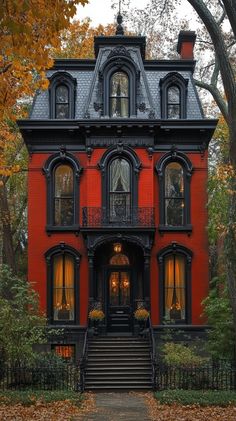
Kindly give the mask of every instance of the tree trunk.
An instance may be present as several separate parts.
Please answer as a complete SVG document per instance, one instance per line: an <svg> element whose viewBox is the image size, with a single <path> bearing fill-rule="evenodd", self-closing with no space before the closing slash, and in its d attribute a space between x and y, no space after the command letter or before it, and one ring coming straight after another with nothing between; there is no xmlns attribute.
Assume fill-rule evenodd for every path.
<svg viewBox="0 0 236 421"><path fill-rule="evenodd" d="M2 234L3 242L2 246L3 248L2 257L3 263L7 264L15 273L16 271L16 265L14 249L13 244L13 239L11 227L11 219L10 212L8 204L7 195L7 191L5 183L0 187L0 216L2 224Z"/></svg>

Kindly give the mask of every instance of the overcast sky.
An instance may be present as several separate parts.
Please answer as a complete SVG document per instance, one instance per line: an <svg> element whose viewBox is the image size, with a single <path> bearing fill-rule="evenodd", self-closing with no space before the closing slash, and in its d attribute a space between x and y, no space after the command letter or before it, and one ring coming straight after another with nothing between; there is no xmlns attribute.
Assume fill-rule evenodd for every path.
<svg viewBox="0 0 236 421"><path fill-rule="evenodd" d="M118 12L114 10L111 7L112 0L90 0L88 5L83 6L79 5L77 9L78 11L76 17L78 19L82 19L86 17L90 17L92 21L93 26L97 26L100 23L104 25L114 22L114 16ZM194 21L193 9L186 0L182 0L181 15L183 17L187 15L192 22L191 29L195 29ZM144 8L148 0L132 0L131 4L139 8Z"/></svg>

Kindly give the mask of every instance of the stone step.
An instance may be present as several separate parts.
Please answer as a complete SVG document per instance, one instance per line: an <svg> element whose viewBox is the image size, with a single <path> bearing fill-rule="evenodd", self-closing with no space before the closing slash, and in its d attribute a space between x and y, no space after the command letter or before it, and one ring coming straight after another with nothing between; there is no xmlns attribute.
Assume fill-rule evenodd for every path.
<svg viewBox="0 0 236 421"><path fill-rule="evenodd" d="M113 361L101 360L98 360L94 361L88 361L87 366L88 367L114 367L114 364L116 368L121 367L125 367L126 369L130 367L131 368L147 367L151 366L151 361L149 360L141 360L135 361L137 360L131 361L127 360L123 361Z"/></svg>
<svg viewBox="0 0 236 421"><path fill-rule="evenodd" d="M122 391L141 390L149 390L153 388L152 385L153 384L137 385L117 385L119 384L113 385L93 385L93 386L85 384L85 390L90 391L97 390L101 391L106 390L113 391L117 390Z"/></svg>

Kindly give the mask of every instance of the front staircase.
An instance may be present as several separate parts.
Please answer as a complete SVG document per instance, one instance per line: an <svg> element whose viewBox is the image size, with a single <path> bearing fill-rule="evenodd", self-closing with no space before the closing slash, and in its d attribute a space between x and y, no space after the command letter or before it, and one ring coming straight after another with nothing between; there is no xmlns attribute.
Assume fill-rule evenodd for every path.
<svg viewBox="0 0 236 421"><path fill-rule="evenodd" d="M85 373L85 390L113 389L122 390L152 389L152 369L150 351L150 345L148 340L144 338L118 336L120 337L101 337L90 339L88 345L87 361Z"/></svg>

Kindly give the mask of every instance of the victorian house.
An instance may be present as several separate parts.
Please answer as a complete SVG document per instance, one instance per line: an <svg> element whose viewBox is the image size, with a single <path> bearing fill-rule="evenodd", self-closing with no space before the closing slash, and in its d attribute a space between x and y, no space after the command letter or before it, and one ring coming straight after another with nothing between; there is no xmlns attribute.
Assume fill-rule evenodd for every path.
<svg viewBox="0 0 236 421"><path fill-rule="evenodd" d="M125 36L119 24L115 36L99 36L94 39L95 59L57 59L47 74L50 83L47 91L40 92L35 96L30 117L18 123L29 153L28 210L29 229L28 278L38 292L42 309L47 313L49 326L64 327L64 339L49 345L65 356L73 354L80 355L88 322L88 311L96 306L104 311L103 336L117 335L135 337L134 311L139 307L145 307L150 313L152 325L156 338L165 324L193 332L203 330L202 301L208 292L208 262L207 217L207 149L217 122L204 117L193 77L195 62L192 55L196 35L190 31L180 31L177 47L179 58L174 60L145 60L145 36Z"/></svg>

